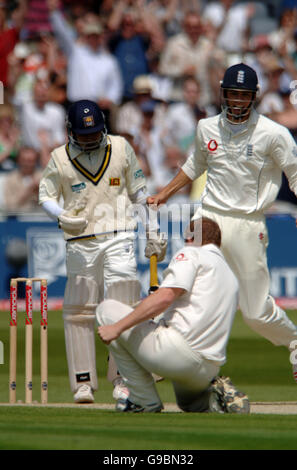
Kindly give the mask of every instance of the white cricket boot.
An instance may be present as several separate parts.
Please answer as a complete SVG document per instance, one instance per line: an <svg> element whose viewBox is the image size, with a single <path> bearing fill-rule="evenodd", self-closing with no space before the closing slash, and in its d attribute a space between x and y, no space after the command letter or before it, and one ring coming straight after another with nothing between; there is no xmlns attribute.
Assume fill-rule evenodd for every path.
<svg viewBox="0 0 297 470"><path fill-rule="evenodd" d="M83 386L82 384L74 395L74 402L77 403L94 403L94 396L92 390L92 389L89 385L85 384Z"/></svg>
<svg viewBox="0 0 297 470"><path fill-rule="evenodd" d="M123 378L118 377L120 378L115 379L113 383L114 386L113 395L114 400L118 401L119 400L127 400L129 396L129 391L128 389L125 385L122 379Z"/></svg>

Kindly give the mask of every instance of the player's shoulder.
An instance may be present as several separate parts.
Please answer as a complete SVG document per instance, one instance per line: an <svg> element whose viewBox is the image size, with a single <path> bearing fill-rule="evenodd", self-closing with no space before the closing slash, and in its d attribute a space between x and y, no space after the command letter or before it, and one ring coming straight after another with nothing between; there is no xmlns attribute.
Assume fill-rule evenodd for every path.
<svg viewBox="0 0 297 470"><path fill-rule="evenodd" d="M51 156L54 157L58 157L65 154L66 153L67 155L66 144L63 144L59 146L54 148L51 153Z"/></svg>
<svg viewBox="0 0 297 470"><path fill-rule="evenodd" d="M126 138L118 134L108 134L108 138L112 145L115 144L121 145L125 145L129 143L128 142Z"/></svg>
<svg viewBox="0 0 297 470"><path fill-rule="evenodd" d="M212 127L217 127L219 123L221 114L218 114L216 115L200 119L198 123L198 128L202 130L205 129L214 128Z"/></svg>
<svg viewBox="0 0 297 470"><path fill-rule="evenodd" d="M200 248L191 244L185 244L184 246L177 251L173 257L173 261L179 263L177 262L193 261L198 260L201 246Z"/></svg>
<svg viewBox="0 0 297 470"><path fill-rule="evenodd" d="M266 116L262 114L259 114L259 116L257 126L261 131L265 131L270 134L275 136L282 135L286 135L286 137L289 133L288 129L284 126L280 124Z"/></svg>

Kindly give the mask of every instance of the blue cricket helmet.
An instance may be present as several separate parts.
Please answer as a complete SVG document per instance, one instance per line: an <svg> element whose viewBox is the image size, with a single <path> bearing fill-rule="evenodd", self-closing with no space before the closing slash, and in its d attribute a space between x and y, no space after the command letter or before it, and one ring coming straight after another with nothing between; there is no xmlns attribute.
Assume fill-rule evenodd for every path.
<svg viewBox="0 0 297 470"><path fill-rule="evenodd" d="M254 69L243 63L239 63L228 68L225 72L223 79L220 86L224 89L241 89L250 91L257 92L258 88L258 78L256 73Z"/></svg>
<svg viewBox="0 0 297 470"><path fill-rule="evenodd" d="M83 151L92 150L106 146L106 141L107 133L104 115L97 103L89 100L80 100L73 103L69 107L66 119L66 124L69 140L71 144ZM84 143L79 142L77 136L95 134L101 132L100 138L83 144Z"/></svg>
<svg viewBox="0 0 297 470"><path fill-rule="evenodd" d="M248 118L256 100L256 94L259 88L257 75L254 69L243 63L239 63L230 67L226 70L222 82L221 80L222 100L222 108L225 113L227 119L233 123L240 123L244 121ZM232 98L232 100L228 99L228 90L233 90L238 94L238 98ZM242 97L242 92L251 92L251 97L247 99Z"/></svg>

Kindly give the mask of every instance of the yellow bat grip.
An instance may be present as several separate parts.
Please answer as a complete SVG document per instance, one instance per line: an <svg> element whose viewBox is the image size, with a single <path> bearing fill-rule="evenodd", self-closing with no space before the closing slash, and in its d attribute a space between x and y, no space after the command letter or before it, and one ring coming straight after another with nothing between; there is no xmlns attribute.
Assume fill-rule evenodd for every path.
<svg viewBox="0 0 297 470"><path fill-rule="evenodd" d="M150 257L150 287L158 286L158 282L157 267L157 254L156 256L155 254Z"/></svg>

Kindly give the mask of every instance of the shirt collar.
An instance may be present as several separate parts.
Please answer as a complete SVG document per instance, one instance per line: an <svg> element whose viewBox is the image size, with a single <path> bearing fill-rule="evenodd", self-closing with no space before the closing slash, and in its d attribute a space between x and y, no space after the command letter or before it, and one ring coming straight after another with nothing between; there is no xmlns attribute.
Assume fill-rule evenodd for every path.
<svg viewBox="0 0 297 470"><path fill-rule="evenodd" d="M73 160L81 156L85 155L89 155L92 157L96 155L100 155L101 151L98 152L98 149L94 150L93 150L90 152L85 152L79 149L73 145L74 144L69 143L68 148L68 152L71 160Z"/></svg>
<svg viewBox="0 0 297 470"><path fill-rule="evenodd" d="M241 131L244 132L252 127L255 127L258 121L259 117L259 116L258 112L254 109L252 109L248 120L247 121L245 128ZM225 116L225 114L223 111L220 115L219 122L220 125L223 129L228 131L228 122Z"/></svg>

